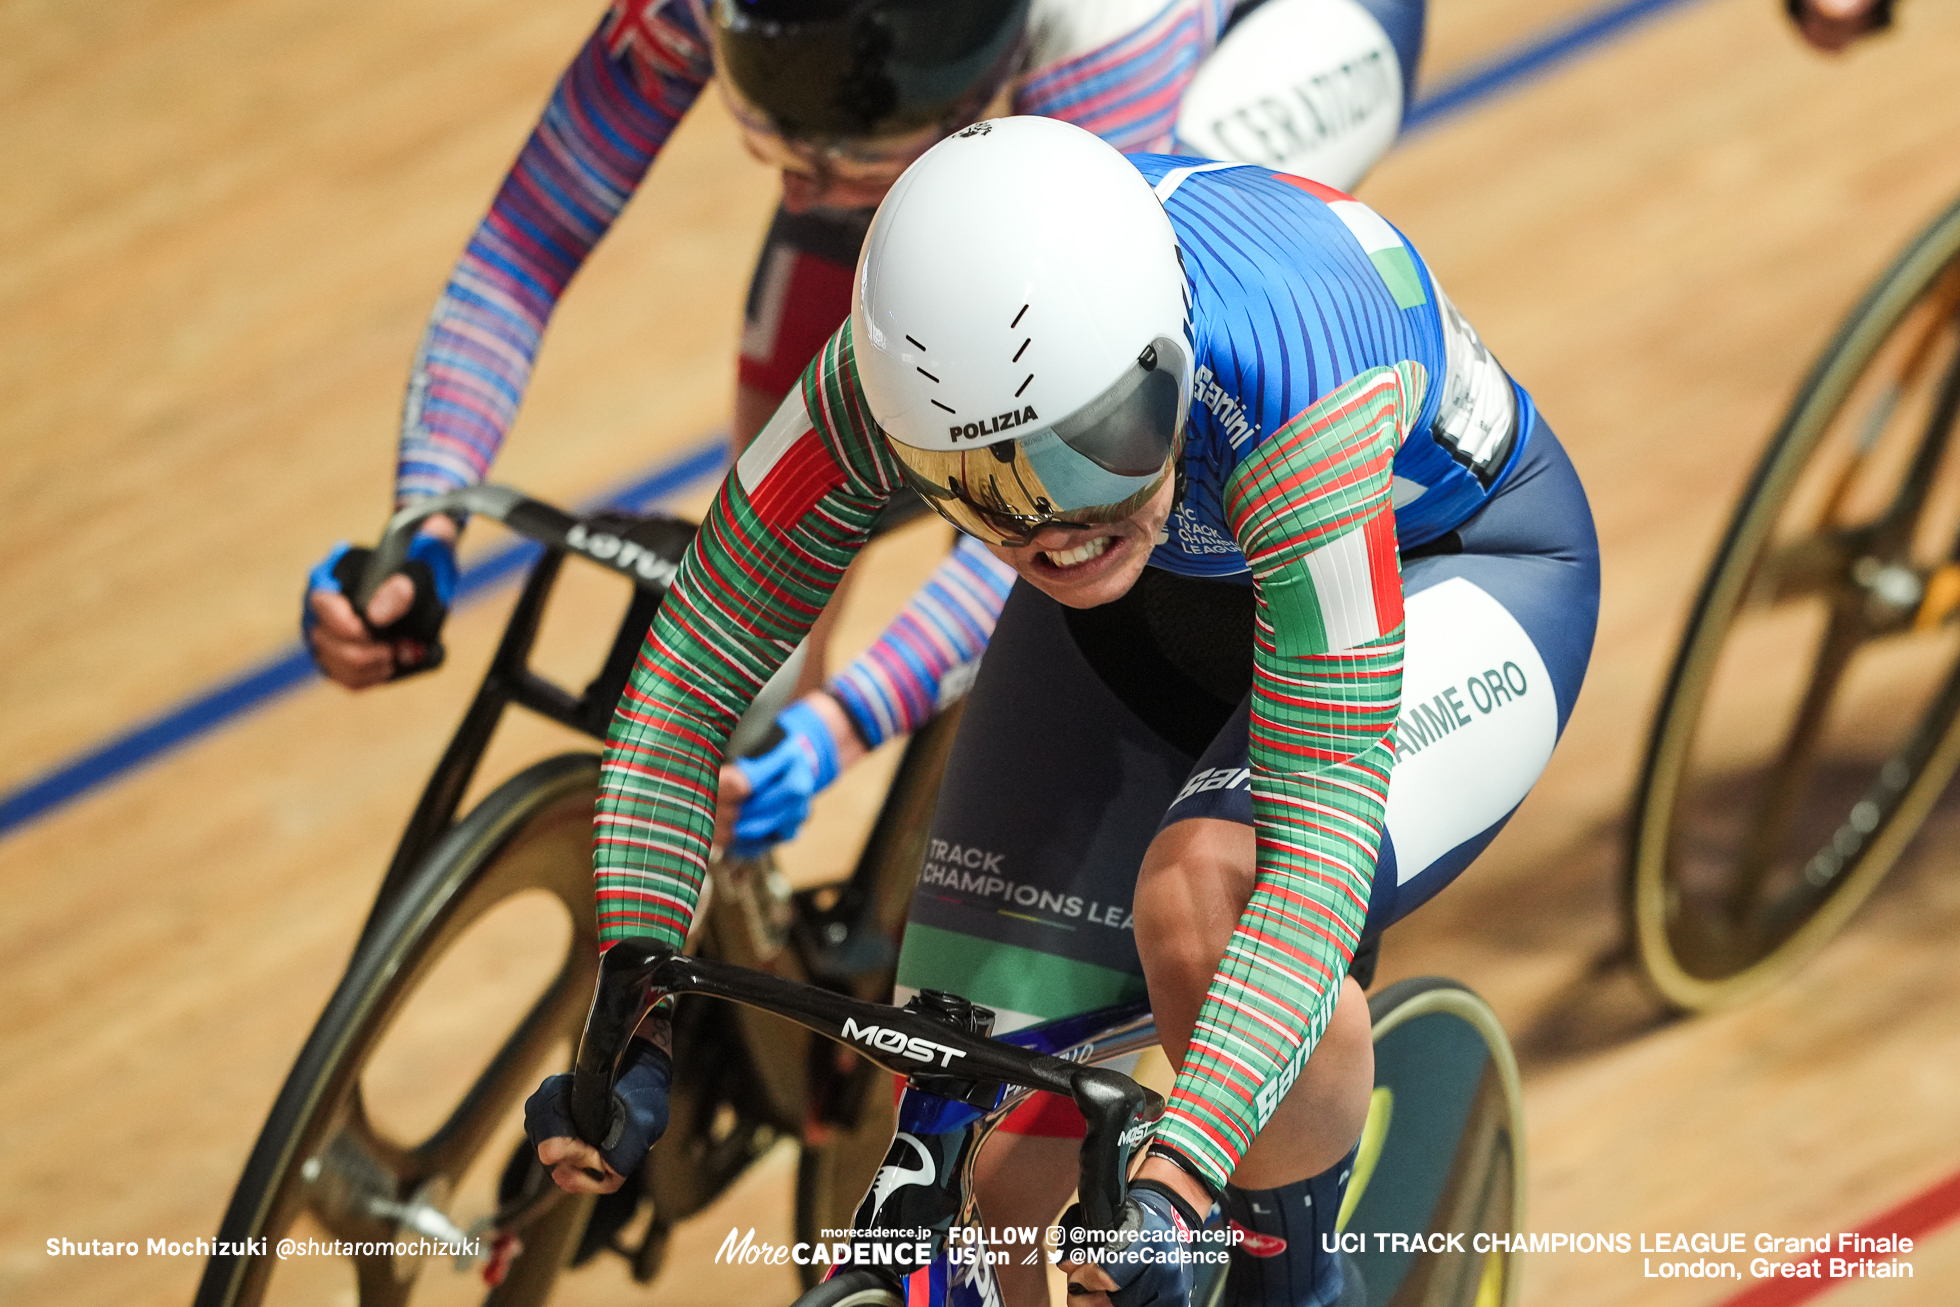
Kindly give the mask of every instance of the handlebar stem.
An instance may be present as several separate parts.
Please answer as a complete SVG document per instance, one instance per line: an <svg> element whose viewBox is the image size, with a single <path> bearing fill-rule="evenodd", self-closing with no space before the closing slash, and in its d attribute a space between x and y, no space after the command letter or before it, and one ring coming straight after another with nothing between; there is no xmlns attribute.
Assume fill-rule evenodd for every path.
<svg viewBox="0 0 1960 1307"><path fill-rule="evenodd" d="M685 955L639 938L616 943L601 960L600 976L577 1056L572 1102L573 1123L588 1141L604 1139L610 1128L612 1090L621 1053L646 1011L669 994L701 993L769 1011L849 1047L878 1066L915 1083L924 1075L939 1094L961 1082L1022 1086L1070 1096L1089 1124L1080 1160L1079 1189L1086 1219L1100 1228L1110 1228L1125 1197L1129 1157L1149 1137L1165 1106L1161 1097L1115 1071L1079 1065L985 1037L946 1023L933 1013L868 1002L711 959Z"/></svg>

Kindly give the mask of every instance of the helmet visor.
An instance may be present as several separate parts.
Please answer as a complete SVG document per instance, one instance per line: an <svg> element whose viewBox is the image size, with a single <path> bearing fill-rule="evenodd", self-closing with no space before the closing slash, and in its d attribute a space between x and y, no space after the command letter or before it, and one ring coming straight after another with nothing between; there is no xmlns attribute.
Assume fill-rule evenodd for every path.
<svg viewBox="0 0 1960 1307"><path fill-rule="evenodd" d="M1014 74L1025 46L1028 0L714 0L711 23L716 71L739 119L779 136L828 148L905 136L925 128L940 136L973 121Z"/></svg>
<svg viewBox="0 0 1960 1307"><path fill-rule="evenodd" d="M1057 423L1035 427L1027 433L979 447L929 451L886 437L912 485L939 513L963 531L987 543L1013 547L1026 546L1043 526L1096 526L1123 520L1147 503L1172 473L1186 416L1186 351L1182 343L1159 337L1101 396ZM1030 410L1016 410L981 422L951 425L954 444L1020 421L1040 421Z"/></svg>

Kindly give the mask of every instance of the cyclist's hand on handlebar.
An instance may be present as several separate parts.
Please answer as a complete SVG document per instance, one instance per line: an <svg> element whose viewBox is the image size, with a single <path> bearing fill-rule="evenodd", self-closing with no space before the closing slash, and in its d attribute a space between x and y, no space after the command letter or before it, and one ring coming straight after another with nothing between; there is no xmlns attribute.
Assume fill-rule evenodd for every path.
<svg viewBox="0 0 1960 1307"><path fill-rule="evenodd" d="M365 623L356 612L350 598L372 551L340 544L310 573L302 614L302 634L317 665L331 680L357 690L439 666L443 655L440 632L457 584L458 572L453 549L454 523L439 516L411 544L405 567L382 583L369 603Z"/></svg>
<svg viewBox="0 0 1960 1307"><path fill-rule="evenodd" d="M1068 1276L1071 1304L1081 1303L1088 1307L1108 1302L1113 1307L1186 1307L1194 1284L1194 1264L1188 1257L1197 1247L1188 1237L1203 1227L1203 1219L1169 1187L1154 1181L1135 1181L1118 1213L1115 1231L1088 1231L1090 1238L1064 1246L1064 1269ZM1081 1231L1085 1220L1080 1202L1065 1211L1060 1223L1065 1231Z"/></svg>
<svg viewBox="0 0 1960 1307"><path fill-rule="evenodd" d="M549 1076L525 1104L526 1133L560 1189L573 1193L609 1193L619 1188L625 1177L635 1171L667 1126L672 1060L662 1048L638 1038L631 1043L615 1084L608 1135L595 1145L578 1137L571 1110L572 1074Z"/></svg>
<svg viewBox="0 0 1960 1307"><path fill-rule="evenodd" d="M828 693L816 691L784 709L776 719L775 729L760 749L722 768L716 844L739 857L752 857L794 837L808 816L812 798L867 751L845 712Z"/></svg>
<svg viewBox="0 0 1960 1307"><path fill-rule="evenodd" d="M538 1143L537 1152L540 1162L550 1173L554 1182L564 1192L576 1194L609 1194L619 1189L626 1179L607 1165L596 1148L574 1137L557 1136Z"/></svg>
<svg viewBox="0 0 1960 1307"><path fill-rule="evenodd" d="M362 689L394 679L398 665L413 666L424 654L418 641L385 641L376 637L356 613L351 600L338 587L309 589L301 628L315 662L326 677L351 689ZM384 582L369 605L369 622L377 627L386 626L411 607L414 591L406 577L398 574ZM337 561L338 550L327 561Z"/></svg>

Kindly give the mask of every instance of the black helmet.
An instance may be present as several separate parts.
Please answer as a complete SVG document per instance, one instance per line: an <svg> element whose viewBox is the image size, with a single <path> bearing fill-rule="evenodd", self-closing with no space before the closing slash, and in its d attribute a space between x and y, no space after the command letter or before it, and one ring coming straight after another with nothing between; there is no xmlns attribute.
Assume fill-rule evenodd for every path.
<svg viewBox="0 0 1960 1307"><path fill-rule="evenodd" d="M945 132L975 119L1014 71L1031 0L713 0L713 35L717 67L738 114L791 141L847 141L896 136L933 127Z"/></svg>

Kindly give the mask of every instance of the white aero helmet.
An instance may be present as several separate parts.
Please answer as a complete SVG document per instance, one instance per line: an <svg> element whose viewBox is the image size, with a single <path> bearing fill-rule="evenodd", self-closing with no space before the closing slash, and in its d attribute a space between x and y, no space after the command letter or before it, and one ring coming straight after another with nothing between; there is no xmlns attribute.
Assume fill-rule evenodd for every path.
<svg viewBox="0 0 1960 1307"><path fill-rule="evenodd" d="M1173 228L1147 180L1116 150L1086 130L1046 117L1012 117L978 123L937 144L904 173L877 211L860 257L852 306L854 358L871 411L915 488L959 529L993 544L1026 544L1043 525L1094 525L1122 520L1146 502L1174 472L1192 391L1188 288Z"/></svg>

